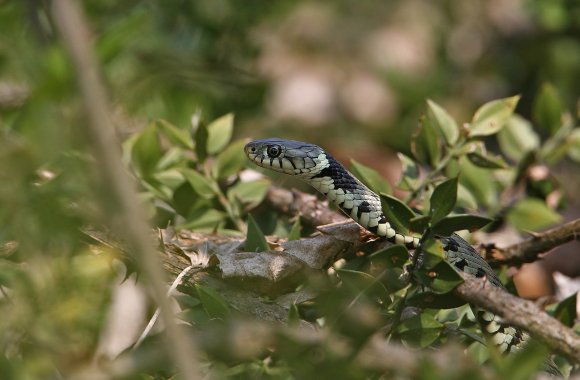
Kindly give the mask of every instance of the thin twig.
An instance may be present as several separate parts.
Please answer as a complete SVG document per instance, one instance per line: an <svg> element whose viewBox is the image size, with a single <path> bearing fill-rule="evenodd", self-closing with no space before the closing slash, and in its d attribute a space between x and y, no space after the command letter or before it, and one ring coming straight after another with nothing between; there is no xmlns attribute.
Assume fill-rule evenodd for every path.
<svg viewBox="0 0 580 380"><path fill-rule="evenodd" d="M580 219L575 220L541 233L535 233L531 238L505 248L498 248L494 246L483 246L484 256L491 264L502 264L519 265L537 260L540 254L544 253L554 248L573 240L580 240Z"/></svg>
<svg viewBox="0 0 580 380"><path fill-rule="evenodd" d="M78 2L69 0L53 0L52 11L65 48L73 63L87 122L85 131L94 151L101 180L106 184L112 204L103 204L109 207L111 219L117 222L118 230L123 236L135 254L140 255L139 260L149 281L152 292L166 327L167 347L183 375L184 379L199 379L200 375L195 353L190 340L179 330L165 295L164 274L155 249L155 244L150 238L146 215L140 206L135 186L123 168L120 151L120 144L109 118L111 114L107 99L106 92L99 75L97 63L91 48L93 40L90 34L87 22Z"/></svg>
<svg viewBox="0 0 580 380"><path fill-rule="evenodd" d="M455 293L465 300L500 316L509 324L523 329L529 332L536 338L544 343L552 349L561 353L576 363L580 363L580 337L569 328L550 316L537 306L534 302L522 299L510 294L504 290L488 284L485 279L479 279L467 274L462 274L465 281L455 289Z"/></svg>
<svg viewBox="0 0 580 380"><path fill-rule="evenodd" d="M133 350L137 348L148 335L154 326L158 318L161 310L157 308L153 315L148 324L139 338L133 346ZM181 283L186 274L188 274L193 268L193 266L189 266L182 270L179 274L175 279L172 284L170 288L167 292L167 297L171 296L172 293Z"/></svg>

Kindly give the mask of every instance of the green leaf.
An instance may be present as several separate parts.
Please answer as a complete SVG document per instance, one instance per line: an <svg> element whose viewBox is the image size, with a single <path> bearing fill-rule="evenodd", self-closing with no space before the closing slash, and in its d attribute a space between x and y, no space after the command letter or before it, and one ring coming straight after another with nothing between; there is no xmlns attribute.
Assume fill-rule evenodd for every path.
<svg viewBox="0 0 580 380"><path fill-rule="evenodd" d="M207 126L208 135L207 142L207 152L210 154L214 154L222 150L230 141L232 136L233 130L233 126L234 118L233 114L229 113L215 120Z"/></svg>
<svg viewBox="0 0 580 380"><path fill-rule="evenodd" d="M514 96L512 97L496 100L486 103L477 110L469 127L469 136L472 137L492 135L499 132L504 126L512 115L515 108L519 100L520 96Z"/></svg>
<svg viewBox="0 0 580 380"><path fill-rule="evenodd" d="M345 286L358 296L359 295L364 294L371 297L376 297L385 300L389 298L389 292L385 286L373 276L365 272L342 269L338 269L336 272L343 284Z"/></svg>
<svg viewBox="0 0 580 380"><path fill-rule="evenodd" d="M212 288L203 286L195 283L195 287L200 300L204 308L208 315L212 318L218 318L224 320L231 315L231 311L228 304L223 297Z"/></svg>
<svg viewBox="0 0 580 380"><path fill-rule="evenodd" d="M200 120L195 130L194 135L195 147L195 151L198 161L203 163L206 160L208 153L207 147L208 143L209 134L207 125L201 120Z"/></svg>
<svg viewBox="0 0 580 380"><path fill-rule="evenodd" d="M410 230L419 233L423 233L430 224L432 218L428 215L421 215L415 217L410 220Z"/></svg>
<svg viewBox="0 0 580 380"><path fill-rule="evenodd" d="M498 134L498 140L501 150L505 155L513 160L518 161L530 151L537 149L540 144L540 140L538 136L534 131L530 122L518 115L512 115L505 126Z"/></svg>
<svg viewBox="0 0 580 380"><path fill-rule="evenodd" d="M507 167L505 162L501 156L494 156L489 154L485 154L477 152L472 152L467 154L467 158L475 165L479 167L493 169L503 169Z"/></svg>
<svg viewBox="0 0 580 380"><path fill-rule="evenodd" d="M482 228L494 220L485 217L467 214L461 214L459 215L447 216L438 222L432 227L432 231L437 235L448 236L456 231L465 230L473 231Z"/></svg>
<svg viewBox="0 0 580 380"><path fill-rule="evenodd" d="M494 361L494 355L491 355L492 360L498 370L498 378L514 380L527 380L535 377L545 362L548 352L548 348L538 342L531 340L522 350L506 356L497 356Z"/></svg>
<svg viewBox="0 0 580 380"><path fill-rule="evenodd" d="M190 184L196 193L202 197L208 199L212 198L216 196L216 185L212 181L196 171L191 169L183 168L179 170Z"/></svg>
<svg viewBox="0 0 580 380"><path fill-rule="evenodd" d="M269 251L269 247L264 235L262 231L255 221L251 214L248 214L247 227L247 235L246 240L244 244L244 249L249 252L264 252Z"/></svg>
<svg viewBox="0 0 580 380"><path fill-rule="evenodd" d="M150 124L138 134L132 145L131 156L131 162L138 174L139 174L143 177L148 177L154 169L157 163L161 158L163 154L163 151L160 145L157 134L157 130L154 124Z"/></svg>
<svg viewBox="0 0 580 380"><path fill-rule="evenodd" d="M406 234L409 232L410 220L415 217L415 213L403 202L396 198L384 193L380 193L381 202L383 211L388 221L399 233Z"/></svg>
<svg viewBox="0 0 580 380"><path fill-rule="evenodd" d="M463 282L463 279L459 273L457 273L456 269L447 262L442 260L437 263L436 265L431 268L422 267L415 275L419 282L423 285L428 287L434 294L443 294L451 292L456 287Z"/></svg>
<svg viewBox="0 0 580 380"><path fill-rule="evenodd" d="M460 181L472 195L474 195L478 201L489 207L496 206L497 200L497 187L496 182L490 170L480 168L472 164L465 156L459 159L460 174Z"/></svg>
<svg viewBox="0 0 580 380"><path fill-rule="evenodd" d="M178 146L188 149L193 149L193 142L188 132L180 129L165 120L161 119L156 121L156 126L171 143Z"/></svg>
<svg viewBox="0 0 580 380"><path fill-rule="evenodd" d="M288 236L288 240L299 240L301 237L301 228L300 217L297 217L294 223L293 224Z"/></svg>
<svg viewBox="0 0 580 380"><path fill-rule="evenodd" d="M214 209L208 209L206 207L199 209L197 209L190 214L187 219L188 221L182 225L178 226L182 229L196 230L199 231L204 230L210 232L216 228L226 217L227 215L224 213Z"/></svg>
<svg viewBox="0 0 580 380"><path fill-rule="evenodd" d="M405 341L419 346L423 348L428 346L435 342L440 335L444 327L444 325L440 323L429 313L423 313L404 320L397 327L397 331Z"/></svg>
<svg viewBox="0 0 580 380"><path fill-rule="evenodd" d="M558 303L554 305L549 305L548 312L555 318L565 325L569 327L573 327L574 326L577 314L576 307L577 309L577 293L575 293L570 296L566 298Z"/></svg>
<svg viewBox="0 0 580 380"><path fill-rule="evenodd" d="M389 183L376 171L360 163L355 160L351 160L350 166L350 170L354 175L354 176L360 180L374 192L378 194L382 192L388 194L392 193Z"/></svg>
<svg viewBox="0 0 580 380"><path fill-rule="evenodd" d="M552 135L557 132L562 124L562 115L564 111L562 103L556 90L550 83L545 83L542 87L535 101L533 108L533 116L534 120L540 128Z"/></svg>
<svg viewBox="0 0 580 380"><path fill-rule="evenodd" d="M408 261L409 257L409 252L404 246L400 245L393 245L388 247L381 250L377 251L370 255L370 259L372 263L376 265L378 264L383 265L390 268L402 268L404 264Z"/></svg>
<svg viewBox="0 0 580 380"><path fill-rule="evenodd" d="M526 198L517 202L507 213L507 220L515 227L520 230L538 230L552 225L561 221L561 216L549 208L547 206L543 201L535 198Z"/></svg>
<svg viewBox="0 0 580 380"><path fill-rule="evenodd" d="M401 179L399 183L399 187L404 190L415 190L416 186L419 179L419 168L416 162L404 154L398 153L397 155L401 163L402 167L402 175Z"/></svg>
<svg viewBox="0 0 580 380"><path fill-rule="evenodd" d="M174 190L184 183L185 179L183 174L179 170L175 169L172 169L164 171L158 172L153 175L153 178L158 181L162 184L169 187L170 189Z"/></svg>
<svg viewBox="0 0 580 380"><path fill-rule="evenodd" d="M288 317L288 326L298 326L300 321L300 316L299 311L295 303L292 303L289 308Z"/></svg>
<svg viewBox="0 0 580 380"><path fill-rule="evenodd" d="M454 177L439 184L435 189L430 199L430 214L432 223L436 223L441 219L447 215L454 209L457 198L458 177Z"/></svg>
<svg viewBox="0 0 580 380"><path fill-rule="evenodd" d="M580 128L574 128L567 138L567 145L569 146L568 153L569 157L576 162L580 162Z"/></svg>
<svg viewBox="0 0 580 380"><path fill-rule="evenodd" d="M441 155L441 145L439 140L439 136L427 117L421 116L418 130L412 139L411 148L414 155L418 162L429 165L434 168L439 162Z"/></svg>
<svg viewBox="0 0 580 380"><path fill-rule="evenodd" d="M227 196L230 201L236 200L245 205L253 207L261 203L263 199L264 199L271 184L270 180L264 179L259 179L259 180L248 182L238 182L227 190Z"/></svg>
<svg viewBox="0 0 580 380"><path fill-rule="evenodd" d="M457 201L457 206L462 207L467 209L476 210L478 207L477 202L475 198L467 188L460 183L458 184Z"/></svg>
<svg viewBox="0 0 580 380"><path fill-rule="evenodd" d="M214 176L219 179L226 178L240 171L248 163L244 153L243 148L247 142L247 139L240 139L229 145L226 149L219 153L214 168Z"/></svg>
<svg viewBox="0 0 580 380"><path fill-rule="evenodd" d="M438 129L439 132L446 141L447 145L451 146L455 144L459 137L459 128L455 120L440 106L432 100L427 100L428 106L427 119L432 126Z"/></svg>

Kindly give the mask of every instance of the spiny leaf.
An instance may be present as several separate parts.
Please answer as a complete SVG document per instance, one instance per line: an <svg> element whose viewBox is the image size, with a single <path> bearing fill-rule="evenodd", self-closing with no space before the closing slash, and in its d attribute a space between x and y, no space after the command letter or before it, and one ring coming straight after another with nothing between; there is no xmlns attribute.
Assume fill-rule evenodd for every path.
<svg viewBox="0 0 580 380"><path fill-rule="evenodd" d="M454 177L439 184L435 189L430 199L430 214L432 223L436 223L452 211L455 205L457 198L458 177Z"/></svg>
<svg viewBox="0 0 580 380"><path fill-rule="evenodd" d="M262 231L255 221L251 214L248 214L247 227L247 236L246 240L244 244L244 249L249 252L264 252L269 250L268 244Z"/></svg>

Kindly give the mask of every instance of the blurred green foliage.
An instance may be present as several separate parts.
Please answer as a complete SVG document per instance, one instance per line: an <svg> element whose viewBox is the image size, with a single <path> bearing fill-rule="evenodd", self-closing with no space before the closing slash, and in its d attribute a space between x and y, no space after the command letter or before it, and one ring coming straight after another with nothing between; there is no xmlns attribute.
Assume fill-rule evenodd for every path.
<svg viewBox="0 0 580 380"><path fill-rule="evenodd" d="M241 136L277 135L324 143L325 148L344 146L347 155L359 154L349 167L356 176L381 195L386 213L400 229L422 233L429 229L441 233L483 227L493 217L489 231L506 225L522 231L540 229L560 222L566 182L578 179L552 174L555 166L576 165L580 160L580 130L577 126L580 73L580 6L574 1L442 2L374 2L246 1L242 6L230 0L157 2L134 0L124 2L88 0L83 3L95 35L94 45L114 108L111 118L124 138L124 163L138 180L140 194L155 227L246 237L246 250L267 249L263 232L296 240L308 233L306 227L261 205L271 182L248 170ZM93 366L118 276L118 249L93 245L80 228L110 226L107 186L96 177L95 162L82 129L84 122L73 70L56 33L48 2L0 0L0 316L0 375L3 379L70 378ZM546 348L533 345L517 356L502 358L487 350L471 309L448 293L461 279L445 261L436 242L431 244L426 262L410 286L399 278L409 257L404 247L396 246L353 259L330 274L316 273L293 289L316 288L318 296L309 304L293 304L288 311L290 324L316 323L326 335L323 339L309 339L281 330L258 349L248 348L258 333L237 346L231 343L236 325L247 318L210 285L182 285L181 318L192 325L192 334L206 342L200 355L204 370L220 378L373 378L411 375L354 361L364 343L377 332L411 347L446 349L454 344L469 348L467 360L443 369L425 355L414 378L490 378L478 365L491 356L489 369L496 378L528 378L540 367ZM154 335L137 350L123 354L117 363L128 358L135 364L112 378L171 378L178 372L164 355L163 344ZM371 146L401 150L402 177L395 185L383 178L382 164L359 153ZM565 324L572 324L575 302L568 298L549 310ZM409 194L403 202L392 195L403 188ZM421 313L408 315L406 306L425 308ZM562 369L570 368L566 360L558 357ZM361 162L375 162L372 169Z"/></svg>

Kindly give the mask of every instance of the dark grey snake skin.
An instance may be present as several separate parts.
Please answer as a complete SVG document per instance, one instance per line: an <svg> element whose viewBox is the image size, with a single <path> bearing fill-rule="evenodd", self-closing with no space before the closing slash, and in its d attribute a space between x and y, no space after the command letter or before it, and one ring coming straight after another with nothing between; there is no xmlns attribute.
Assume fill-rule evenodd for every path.
<svg viewBox="0 0 580 380"><path fill-rule="evenodd" d="M259 166L301 178L323 194L347 215L371 232L396 244L402 244L411 249L416 248L419 243L419 236L406 236L398 232L392 227L383 213L379 196L359 181L328 153L318 146L302 142L275 138L251 141L245 146L244 150L249 159ZM485 277L492 285L503 288L502 283L487 262L478 254L476 250L457 234L439 238L443 245L446 260L460 270L479 277ZM478 315L482 328L501 352L513 352L521 349L528 338L527 333L503 323L500 317L486 311L480 311Z"/></svg>

